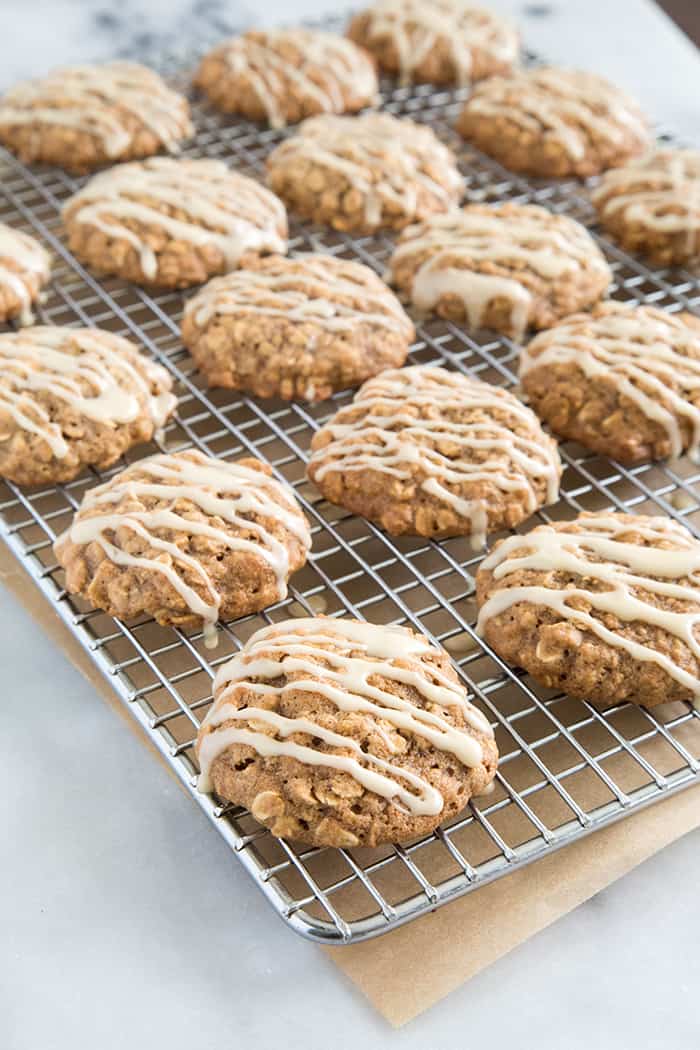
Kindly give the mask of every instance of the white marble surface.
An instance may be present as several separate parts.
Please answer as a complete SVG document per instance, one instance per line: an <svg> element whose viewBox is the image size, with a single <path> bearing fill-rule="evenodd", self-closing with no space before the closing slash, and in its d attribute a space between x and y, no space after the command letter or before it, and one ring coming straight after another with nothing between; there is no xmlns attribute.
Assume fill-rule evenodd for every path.
<svg viewBox="0 0 700 1050"><path fill-rule="evenodd" d="M3 830L0 870L0 1050L188 1050L204 1047L306 1050L395 1047L405 1050L460 1050L471 1046L524 1050L696 1050L700 1043L697 873L700 856L700 832L688 836L505 958L401 1031L392 1032L318 950L285 930L208 824L126 722L106 704L0 588L4 697L11 700L0 731L0 825ZM694 50L648 0L558 0L548 5L492 0L492 6L520 14L528 44L555 59L599 69L636 91L651 112L690 139L698 137L700 62ZM193 10L232 27L250 19L232 0L122 0L111 22L110 0L0 0L0 38L13 41L0 72L3 82L63 61L103 56L134 45L189 38ZM266 22L329 10L329 0L268 0ZM538 6L553 9L547 17L524 13Z"/></svg>

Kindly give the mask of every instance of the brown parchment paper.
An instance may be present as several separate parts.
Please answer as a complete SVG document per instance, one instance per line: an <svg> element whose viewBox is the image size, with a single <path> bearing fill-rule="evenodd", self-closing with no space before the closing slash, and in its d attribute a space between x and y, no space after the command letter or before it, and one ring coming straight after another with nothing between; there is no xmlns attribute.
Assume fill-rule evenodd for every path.
<svg viewBox="0 0 700 1050"><path fill-rule="evenodd" d="M592 835L387 935L353 946L323 949L331 960L352 980L390 1024L398 1027L420 1014L485 967L635 867L650 856L700 824L700 787L684 791ZM109 685L4 544L0 542L0 578L34 619L103 697L135 730L137 725L130 719ZM138 737L160 759L158 752L141 732ZM422 979L427 970L432 974L429 984Z"/></svg>

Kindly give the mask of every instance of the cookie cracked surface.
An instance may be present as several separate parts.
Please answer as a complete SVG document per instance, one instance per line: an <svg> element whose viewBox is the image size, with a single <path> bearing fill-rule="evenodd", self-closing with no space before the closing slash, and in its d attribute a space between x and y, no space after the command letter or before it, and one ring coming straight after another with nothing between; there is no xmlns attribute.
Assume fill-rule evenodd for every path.
<svg viewBox="0 0 700 1050"><path fill-rule="evenodd" d="M22 325L27 326L33 322L32 306L39 298L41 290L49 280L51 260L49 254L35 238L0 222L0 324L15 319Z"/></svg>
<svg viewBox="0 0 700 1050"><path fill-rule="evenodd" d="M280 128L316 114L354 112L376 102L378 83L373 63L365 51L343 37L313 29L255 30L221 43L204 57L196 74L195 83L218 109L227 113L238 113L252 120L265 121L273 128Z"/></svg>
<svg viewBox="0 0 700 1050"><path fill-rule="evenodd" d="M70 172L83 173L105 164L147 157L164 150L177 153L181 142L194 134L186 98L169 88L158 74L138 63L117 61L98 65L82 65L58 69L43 77L17 84L0 99L0 142L26 163L54 164Z"/></svg>
<svg viewBox="0 0 700 1050"><path fill-rule="evenodd" d="M597 246L583 226L567 216L552 213L539 206L507 203L502 205L470 205L408 227L401 235L390 261L390 280L419 310L433 313L473 329L490 328L517 339L529 328L546 328L568 314L597 302L612 280L611 271Z"/></svg>
<svg viewBox="0 0 700 1050"><path fill-rule="evenodd" d="M306 219L344 231L371 233L383 228L398 229L434 213L446 211L460 200L464 184L453 154L428 127L384 113L369 113L354 117L322 115L303 121L296 133L274 149L267 160L270 185L294 212Z"/></svg>
<svg viewBox="0 0 700 1050"><path fill-rule="evenodd" d="M577 698L608 704L625 701L650 706L678 700L697 701L700 696L700 542L683 526L669 518L611 513L582 514L572 522L556 522L501 541L484 561L477 575L477 596L480 607L478 630L503 659L526 670L536 681Z"/></svg>
<svg viewBox="0 0 700 1050"><path fill-rule="evenodd" d="M64 482L76 477L87 465L106 470L132 446L150 440L177 407L169 372L143 355L128 340L100 329L77 329L37 325L17 333L0 333L0 475L22 485Z"/></svg>
<svg viewBox="0 0 700 1050"><path fill-rule="evenodd" d="M195 449L178 453L157 455L137 462L86 494L70 528L55 542L55 555L66 572L67 591L85 597L94 607L124 619L147 613L163 625L204 626L205 638L215 638L214 623L256 612L286 597L288 577L304 564L311 543L308 524L291 490L272 477L271 467L251 457L232 463L208 457Z"/></svg>
<svg viewBox="0 0 700 1050"><path fill-rule="evenodd" d="M272 193L254 180L230 170L223 162L217 160L153 158L140 163L122 164L97 175L64 204L63 215L71 251L99 275L115 275L142 285L185 288L245 264L246 260L261 254L286 252L287 224L284 206Z"/></svg>
<svg viewBox="0 0 700 1050"><path fill-rule="evenodd" d="M307 474L329 501L380 524L392 535L408 534L435 537L469 535L475 548L483 546L487 532L516 525L545 503L556 500L561 467L555 442L543 432L534 413L505 390L438 367L418 366L387 371L363 384L350 405L344 407L314 435Z"/></svg>
<svg viewBox="0 0 700 1050"><path fill-rule="evenodd" d="M651 137L647 121L636 101L604 78L582 71L547 67L526 70L509 77L494 77L477 84L457 119L456 129L465 139L512 171L543 177L589 176L622 164L649 148Z"/></svg>
<svg viewBox="0 0 700 1050"><path fill-rule="evenodd" d="M490 723L471 703L446 653L407 628L378 626L353 620L321 617L286 621L256 632L238 654L220 668L214 683L214 702L200 729L196 748L201 769L200 789L250 809L254 817L276 834L320 846L354 847L401 841L430 832L441 822L461 812L471 796L483 792L494 777L498 756Z"/></svg>
<svg viewBox="0 0 700 1050"><path fill-rule="evenodd" d="M257 261L253 267L212 280L186 304L182 328L183 340L210 385L244 390L263 398L276 397L316 401L361 382L384 369L402 365L414 335L413 325L394 295L368 266L323 254L305 254L289 258L273 256Z"/></svg>

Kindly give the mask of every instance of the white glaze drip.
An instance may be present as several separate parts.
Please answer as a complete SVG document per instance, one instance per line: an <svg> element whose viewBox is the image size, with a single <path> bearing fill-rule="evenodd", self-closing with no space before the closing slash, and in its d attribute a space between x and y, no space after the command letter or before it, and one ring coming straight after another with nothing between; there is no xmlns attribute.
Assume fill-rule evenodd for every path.
<svg viewBox="0 0 700 1050"><path fill-rule="evenodd" d="M72 525L57 543L61 544L65 538L76 544L97 543L112 562L164 575L194 615L202 619L210 637L223 599L214 581L200 561L172 542L155 534L163 529L209 539L223 548L251 553L265 560L276 576L279 600L286 598L289 561L287 547L265 526L251 517L270 519L296 537L305 550L310 549L310 536L307 523L285 486L262 472L242 464L211 459L197 452L184 455L158 455L140 461L108 482L88 491ZM125 529L143 538L147 547L167 556L128 553L114 542ZM190 502L209 519L205 522L193 519L179 501ZM185 578L185 573L194 574L207 597L203 597ZM215 522L220 520L235 529L254 536L233 535ZM109 507L127 500L137 505L111 512ZM153 509L145 509L142 499L159 501Z"/></svg>
<svg viewBox="0 0 700 1050"><path fill-rule="evenodd" d="M436 652L429 643L403 628L374 626L353 621L309 618L289 621L263 629L251 637L244 649L218 671L214 684L215 702L204 720L199 740L200 790L210 792L212 762L233 743L249 745L262 755L292 757L305 764L325 766L347 772L366 788L418 814L438 814L445 804L441 794L425 780L361 748L351 736L330 731L309 718L287 718L269 709L270 701L301 690L322 696L341 711L370 715L383 742L389 739L381 721L401 732L420 738L471 768L482 762L483 750L474 732L493 737L489 722L466 698L462 687L425 658ZM372 680L376 676L416 688L426 706L421 707ZM339 753L285 740L293 733L303 733L345 753ZM260 702L245 708L236 707L235 697L242 692L260 697ZM444 711L457 710L468 725L459 729L445 716ZM229 724L234 720L249 723L243 730ZM289 675L286 684L272 684ZM270 730L261 732L260 722Z"/></svg>
<svg viewBox="0 0 700 1050"><path fill-rule="evenodd" d="M155 281L158 268L157 256L144 235L129 228L124 220L132 220L164 231L171 237L199 247L210 246L219 249L228 268L234 268L245 251L286 253L286 239L278 230L287 230L284 206L272 193L253 180L230 170L221 161L157 158L151 158L143 162L119 165L95 176L64 205L64 216L69 215L71 222L91 224L109 236L126 240L138 251L144 278ZM185 212L185 218L176 218L161 210L159 205Z"/></svg>
<svg viewBox="0 0 700 1050"><path fill-rule="evenodd" d="M17 426L42 438L56 458L64 458L69 450L60 425L52 420L42 401L41 395L59 399L71 408L76 414L108 427L131 423L144 413L149 414L155 430L161 428L176 406L168 373L160 366L140 355L132 344L116 335L95 329L77 329L38 326L24 332L0 334L0 410L12 417Z"/></svg>
<svg viewBox="0 0 700 1050"><path fill-rule="evenodd" d="M653 647L609 629L595 614L615 616L623 625L637 623L659 628L683 642L696 659L700 660L700 641L697 634L700 611L675 612L658 607L647 597L668 598L700 605L700 545L684 527L667 518L641 518L638 525L627 516L604 514L583 516L576 521L582 531L541 527L528 534L508 537L482 564L503 586L493 592L480 609L477 629L482 635L489 620L520 602L546 607L574 625L591 632L609 645L628 652L635 660L654 663L695 696L700 698L700 680ZM537 585L508 586L508 575L523 570L574 575L579 580L564 587ZM638 532L651 546L636 545L619 538L630 531ZM585 586L586 579L600 581L607 589L597 591ZM578 599L587 602L591 612L573 608L571 602ZM671 542L674 548L659 548L657 544Z"/></svg>
<svg viewBox="0 0 700 1050"><path fill-rule="evenodd" d="M242 270L211 280L187 303L185 314L192 317L199 328L207 325L215 316L225 314L241 314L284 318L289 321L312 323L332 332L349 332L364 323L411 336L412 326L397 299L369 269L353 262L324 255L302 254L289 259L280 259L260 270Z"/></svg>
<svg viewBox="0 0 700 1050"><path fill-rule="evenodd" d="M365 220L369 226L379 225L385 204L414 216L418 205L418 187L423 188L447 208L461 197L463 183L450 150L427 128L405 119L398 119L387 113L369 113L356 117L323 115L310 118L302 123L297 133L275 149L268 161L271 171L279 164L287 165L298 157L342 175L365 199ZM441 183L431 176L431 172L440 172Z"/></svg>
<svg viewBox="0 0 700 1050"><path fill-rule="evenodd" d="M606 172L591 198L604 219L615 218L620 212L626 223L638 225L662 234L687 233L689 250L692 250L700 230L700 150L658 150L627 166Z"/></svg>
<svg viewBox="0 0 700 1050"><path fill-rule="evenodd" d="M159 75L134 62L116 61L100 65L84 65L58 69L43 78L20 83L8 91L0 102L0 125L51 124L76 129L96 136L101 142L108 157L117 157L128 151L134 140L135 131L146 126L170 152L177 152L179 142L193 133L184 98L168 88ZM124 111L137 121L136 129L130 127L124 119Z"/></svg>
<svg viewBox="0 0 700 1050"><path fill-rule="evenodd" d="M432 217L405 230L392 256L390 275L392 282L402 266L414 256L423 257L412 278L411 298L417 308L426 312L434 309L445 294L455 295L462 301L469 326L475 330L481 325L489 305L498 297L510 302L512 328L516 336L521 336L528 324L533 294L518 274L533 274L551 282L586 268L609 276L607 264L584 227L568 217L554 215L539 207L525 205L514 211L497 207L486 210L480 206L469 206ZM480 272L482 265L513 269L513 276Z"/></svg>
<svg viewBox="0 0 700 1050"><path fill-rule="evenodd" d="M378 86L373 66L365 54L350 41L334 34L307 29L295 29L262 33L258 31L225 42L220 48L232 72L246 79L254 91L267 116L271 127L280 128L286 124L282 104L290 80L296 94L323 113L342 113L345 108L345 95L371 103L376 97ZM295 61L290 54L302 55L301 62Z"/></svg>
<svg viewBox="0 0 700 1050"><path fill-rule="evenodd" d="M340 410L324 429L333 438L329 444L311 453L310 474L316 482L333 473L377 471L402 480L423 473L422 491L447 503L468 522L474 547L484 546L488 509L483 498L467 499L460 496L460 488L485 479L504 492L518 492L530 513L538 506L537 482L545 481L548 503L557 499L560 465L556 448L544 441L535 415L508 392L465 376L434 367L419 366L387 371L364 384L350 406ZM467 409L482 417L472 422L450 422L449 413ZM525 427L531 436L514 433L512 426ZM506 413L507 421L499 421L494 414ZM359 415L355 411L359 405L364 411Z"/></svg>
<svg viewBox="0 0 700 1050"><path fill-rule="evenodd" d="M30 325L33 321L31 306L31 293L27 283L27 279L38 285L44 284L50 277L50 256L36 239L5 224L0 224L0 285L4 284L21 303L21 311L19 315L20 325ZM1 260L12 260L16 265L17 269L4 264Z"/></svg>
<svg viewBox="0 0 700 1050"><path fill-rule="evenodd" d="M461 0L379 0L367 13L369 20L366 32L369 43L390 40L395 48L399 63L399 75L402 83L409 83L425 59L435 46L446 47L455 71L455 79L460 86L468 84L472 75L473 51L477 50L488 55L491 61L503 66L510 66L518 59L518 33L507 20Z"/></svg>
<svg viewBox="0 0 700 1050"><path fill-rule="evenodd" d="M602 316L595 318L585 315L578 315L536 337L521 354L520 372L521 378L534 368L546 367L552 364L565 364L580 369L589 380L603 378L615 386L620 395L633 402L647 418L659 424L668 435L671 457L679 457L686 450L695 459L700 452L700 333L688 328L680 318L650 307L627 307L621 304L611 305ZM690 431L689 441L685 441L681 421L685 422Z"/></svg>
<svg viewBox="0 0 700 1050"><path fill-rule="evenodd" d="M555 142L576 162L584 157L591 138L603 140L613 146L622 143L624 136L630 134L640 143L649 141L649 131L636 102L615 86L595 74L564 69L542 68L518 73L509 78L493 77L478 84L466 105L467 110L491 118L503 118L516 123L526 131L537 133L544 130L548 140Z"/></svg>

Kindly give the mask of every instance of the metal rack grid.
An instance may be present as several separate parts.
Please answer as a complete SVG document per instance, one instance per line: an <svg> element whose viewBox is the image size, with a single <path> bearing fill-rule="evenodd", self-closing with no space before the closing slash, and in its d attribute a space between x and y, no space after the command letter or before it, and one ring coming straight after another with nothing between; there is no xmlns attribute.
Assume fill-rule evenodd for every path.
<svg viewBox="0 0 700 1050"><path fill-rule="evenodd" d="M347 943L376 935L439 906L700 779L700 712L680 703L649 711L627 703L604 709L537 687L525 674L507 666L475 636L474 574L480 560L462 540L391 539L375 526L322 501L303 475L311 435L353 392L317 405L264 403L227 391L207 391L178 339L183 297L178 293L151 294L113 278L99 283L67 252L60 223L60 204L83 183L57 170L29 170L8 155L1 154L0 220L38 234L55 255L52 286L39 312L41 323L99 325L134 339L172 372L180 407L160 447L172 450L193 446L228 459L249 452L270 462L278 476L292 485L313 526L313 557L292 581L289 598L258 615L221 626L219 648L207 650L199 633L163 628L148 620L127 623L112 619L65 594L50 544L68 524L85 491L106 476L94 471L65 485L30 492L6 483L0 492L0 513L9 546L280 915L296 932L325 943ZM414 626L448 648L473 698L494 724L501 758L493 793L472 801L462 815L433 834L402 846L371 850L321 850L275 839L240 808L220 805L196 792L193 739L211 698L211 679L217 668L263 623L319 612ZM559 503L536 514L540 522L572 517L581 510L613 508L672 515L700 535L700 470L687 460L627 468L568 443L560 448L565 466ZM593 226L594 217L583 186L574 181L529 183L455 141L450 125L465 92L436 91L427 85L405 90L386 84L383 93L386 110L429 123L460 149L468 200L537 202ZM517 347L507 339L474 338L447 321L431 320L419 325L410 363L440 363L505 387L516 386ZM197 134L186 154L222 157L239 170L262 178L265 156L284 134L215 115L194 100ZM700 282L685 271L651 270L599 238L615 274L614 297L679 310L700 308ZM292 222L290 250L323 251L360 260L382 273L393 244L389 236L355 237ZM186 89L183 64L170 61L160 66ZM156 450L155 446L135 449L129 460Z"/></svg>

